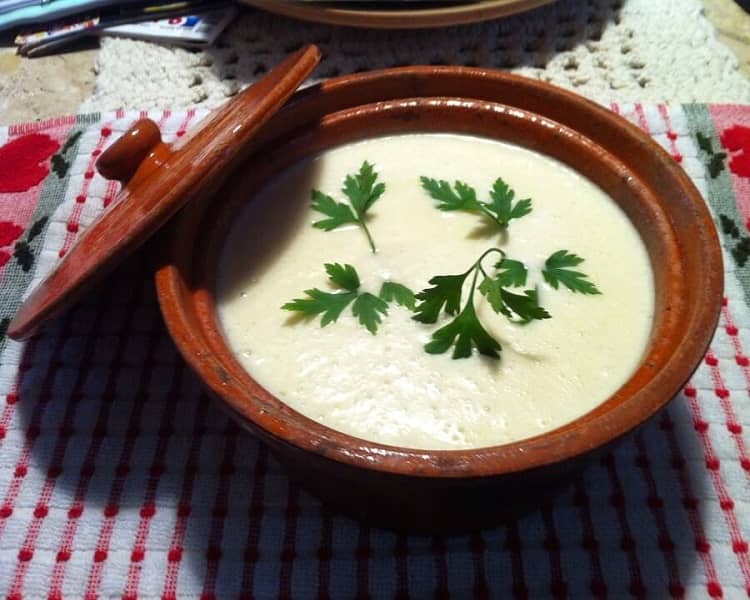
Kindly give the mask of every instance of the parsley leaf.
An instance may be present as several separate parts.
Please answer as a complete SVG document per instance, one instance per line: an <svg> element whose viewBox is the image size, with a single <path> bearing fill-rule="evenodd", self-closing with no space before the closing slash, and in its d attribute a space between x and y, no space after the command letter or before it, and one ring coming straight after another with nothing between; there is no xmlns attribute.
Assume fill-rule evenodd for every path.
<svg viewBox="0 0 750 600"><path fill-rule="evenodd" d="M354 175L348 175L345 180L345 184L342 190L349 199L356 213L358 218L362 219L367 211L372 205L385 192L385 186L382 182L375 185L378 175L367 161L364 161L358 173Z"/></svg>
<svg viewBox="0 0 750 600"><path fill-rule="evenodd" d="M415 309L416 304L416 300L414 292L404 285L391 281L387 281L382 284L379 296L382 300L389 302L395 301L398 304L412 311Z"/></svg>
<svg viewBox="0 0 750 600"><path fill-rule="evenodd" d="M425 351L432 354L445 353L451 346L455 345L452 357L456 359L471 357L473 347L480 353L498 359L501 345L485 330L478 318L474 305L474 295L479 274L483 275L485 279L480 286L480 292L489 294L493 301L497 299L495 284L486 282L492 279L486 275L481 262L489 254L495 252L505 256L499 248L490 248L482 254L464 274L434 277L428 282L434 286L424 290L415 296L421 303L416 307L413 319L425 323L435 323L444 305L447 314L455 315L460 308L462 291L467 277L473 273L468 299L462 311L451 322L432 333L431 340L424 347Z"/></svg>
<svg viewBox="0 0 750 600"><path fill-rule="evenodd" d="M352 307L352 311L355 317L357 317L360 323L366 327L374 335L382 319L381 315L387 315L387 303L379 297L369 293L363 293L357 297Z"/></svg>
<svg viewBox="0 0 750 600"><path fill-rule="evenodd" d="M444 180L438 181L434 179L423 176L420 179L422 186L430 195L433 199L438 200L437 209L445 211L461 210L470 211L481 211L481 206L476 198L476 194L473 188L466 184L460 181L455 181L455 192L451 187L450 183Z"/></svg>
<svg viewBox="0 0 750 600"><path fill-rule="evenodd" d="M360 282L358 274L355 268L348 264L342 265L338 263L325 263L325 269L331 282L348 291L333 293L325 292L316 288L305 290L306 298L298 298L284 304L281 308L285 310L299 312L306 317L312 317L322 313L321 326L324 327L330 323L336 321L351 302L357 299Z"/></svg>
<svg viewBox="0 0 750 600"><path fill-rule="evenodd" d="M313 223L313 227L327 231L330 231L342 225L350 223L357 223L357 219L349 206L345 204L337 202L332 198L317 190L312 190L311 196L313 209L328 216L330 218L320 220Z"/></svg>
<svg viewBox="0 0 750 600"><path fill-rule="evenodd" d="M481 354L497 359L502 348L498 342L484 329L475 312L473 302L469 301L461 313L447 325L439 329L432 334L432 341L425 345L425 351L432 354L440 354L445 352L455 343L455 347L452 356L455 359L470 357L474 346Z"/></svg>
<svg viewBox="0 0 750 600"><path fill-rule="evenodd" d="M283 305L282 309L301 313L304 317L313 317L322 313L321 326L323 327L337 320L345 309L352 303L352 313L372 334L376 333L383 316L387 315L389 302L394 301L410 310L414 309L415 299L413 292L407 287L397 283L388 281L383 283L379 296L366 292L360 292L361 281L356 270L351 264L325 263L325 269L331 283L346 291L331 293L315 288L304 291L307 297L295 299Z"/></svg>
<svg viewBox="0 0 750 600"><path fill-rule="evenodd" d="M526 266L522 262L507 258L503 258L495 267L499 270L498 279L499 285L503 287L521 287L526 285L527 275L528 271Z"/></svg>
<svg viewBox="0 0 750 600"><path fill-rule="evenodd" d="M532 212L531 199L523 199L514 204L515 191L501 178L497 178L490 193L492 199L491 203L485 205L488 209L496 215L496 219L501 228L506 228L510 220L520 218Z"/></svg>
<svg viewBox="0 0 750 600"><path fill-rule="evenodd" d="M283 305L281 309L299 312L308 317L312 317L322 313L321 326L324 327L330 323L336 321L347 306L357 297L357 293L353 291L333 293L325 292L315 288L304 291L308 298L295 299Z"/></svg>
<svg viewBox="0 0 750 600"><path fill-rule="evenodd" d="M347 264L343 265L336 263L326 263L325 268L331 281L342 288L350 291L354 291L358 289L360 285L359 275L352 265Z"/></svg>
<svg viewBox="0 0 750 600"><path fill-rule="evenodd" d="M452 187L449 182L422 176L420 180L423 188L432 198L438 201L437 208L444 211L462 210L463 211L482 214L492 220L502 229L507 228L510 220L520 218L530 213L532 209L530 199L522 199L514 204L515 192L502 178L497 178L490 193L491 202L484 202L477 200L475 189L463 182L457 180Z"/></svg>
<svg viewBox="0 0 750 600"><path fill-rule="evenodd" d="M503 300L501 287L498 279L490 277L485 277L479 286L478 289L486 298L490 305L496 313L501 313L510 318L511 314L507 309Z"/></svg>
<svg viewBox="0 0 750 600"><path fill-rule="evenodd" d="M561 284L574 292L579 292L585 294L599 294L601 293L595 285L587 279L587 275L581 272L569 269L568 267L574 267L584 262L584 259L565 250L559 250L551 255L545 262L545 268L542 272L544 278L555 290Z"/></svg>
<svg viewBox="0 0 750 600"><path fill-rule="evenodd" d="M534 289L529 289L524 291L523 295L515 294L501 288L502 299L506 307L520 319L520 322L528 322L532 320L539 320L551 318L551 315L543 308L538 304L538 292Z"/></svg>
<svg viewBox="0 0 750 600"><path fill-rule="evenodd" d="M428 281L433 287L424 290L416 294L416 299L420 301L415 310L414 320L424 323L435 323L444 305L446 314L453 315L459 311L463 284L472 269L461 275L435 276Z"/></svg>
<svg viewBox="0 0 750 600"><path fill-rule="evenodd" d="M313 226L326 231L330 231L342 225L356 223L362 228L366 235L372 251L376 252L375 245L366 223L366 214L369 209L382 195L386 189L384 182L376 183L378 176L371 164L364 160L358 173L347 175L342 190L349 200L351 206L335 201L332 197L314 189L311 193L312 202L311 206L314 210L327 216L329 218L313 222Z"/></svg>
<svg viewBox="0 0 750 600"><path fill-rule="evenodd" d="M525 323L530 321L550 318L552 316L538 304L538 292L534 289L525 290L522 296L505 290L501 281L502 273L495 278L486 277L478 287L479 291L484 295L495 312L499 313L516 322Z"/></svg>
<svg viewBox="0 0 750 600"><path fill-rule="evenodd" d="M505 285L525 285L527 272L523 263L505 258L503 251L498 248L490 248L481 255L468 271L460 275L440 276L433 277L429 283L434 286L418 293L416 297L420 302L416 307L413 319L425 323L435 323L445 304L445 312L455 316L461 305L461 296L467 277L473 273L467 301L462 311L449 323L433 333L431 341L425 345L426 352L434 354L444 353L454 344L453 359L470 357L473 347L480 353L498 359L501 346L484 327L478 317L474 303L474 296L476 289L485 297L495 313L502 314L510 320L519 323L550 318L549 313L539 305L537 289L529 289L520 294L513 293L505 289ZM502 259L494 265L497 271L495 276L488 275L481 262L491 253L501 254ZM480 275L484 278L477 285Z"/></svg>

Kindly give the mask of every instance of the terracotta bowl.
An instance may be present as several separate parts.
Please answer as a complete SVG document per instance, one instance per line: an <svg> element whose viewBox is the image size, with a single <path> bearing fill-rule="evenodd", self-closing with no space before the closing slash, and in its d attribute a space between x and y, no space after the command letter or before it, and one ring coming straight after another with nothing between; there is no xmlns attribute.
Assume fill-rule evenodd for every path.
<svg viewBox="0 0 750 600"><path fill-rule="evenodd" d="M493 71L442 67L409 67L335 79L300 92L259 134L243 167L236 170L214 198L187 206L174 224L170 248L156 278L160 304L172 336L187 361L237 419L259 437L296 478L331 504L381 524L428 530L462 529L486 524L513 513L580 464L583 459L626 434L664 407L686 382L702 358L718 321L723 285L723 268L717 235L706 205L681 168L641 131L598 105L546 84ZM306 418L274 397L245 371L229 349L216 316L213 291L220 250L235 217L256 190L286 166L330 147L365 138L404 132L457 132L508 141L557 158L597 184L619 203L640 232L650 255L656 283L656 312L648 349L637 371L617 392L593 411L556 430L514 443L472 450L424 451L383 445L345 435Z"/></svg>

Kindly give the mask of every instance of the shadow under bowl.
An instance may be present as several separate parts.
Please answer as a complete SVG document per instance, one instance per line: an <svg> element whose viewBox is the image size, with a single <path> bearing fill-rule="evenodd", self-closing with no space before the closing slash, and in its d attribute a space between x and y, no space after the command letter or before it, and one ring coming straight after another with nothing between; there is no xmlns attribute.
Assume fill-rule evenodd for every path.
<svg viewBox="0 0 750 600"><path fill-rule="evenodd" d="M686 382L702 358L717 323L723 288L722 258L715 228L703 199L674 160L641 131L605 109L571 93L535 81L490 70L446 67L407 67L338 78L300 92L261 132L247 153L243 167L234 172L214 198L187 206L174 224L171 246L157 273L157 293L166 322L182 355L235 417L265 443L295 478L334 507L377 524L420 531L460 531L497 522L533 505L585 459L626 434L664 407ZM214 289L219 256L230 227L252 194L286 167L330 148L367 138L413 132L447 132L473 135L510 142L558 159L598 185L616 201L637 228L648 250L655 279L656 303L651 336L643 361L625 384L594 410L555 430L513 443L469 450L430 451L388 446L349 436L310 420L274 397L246 372L226 343L215 309Z"/></svg>

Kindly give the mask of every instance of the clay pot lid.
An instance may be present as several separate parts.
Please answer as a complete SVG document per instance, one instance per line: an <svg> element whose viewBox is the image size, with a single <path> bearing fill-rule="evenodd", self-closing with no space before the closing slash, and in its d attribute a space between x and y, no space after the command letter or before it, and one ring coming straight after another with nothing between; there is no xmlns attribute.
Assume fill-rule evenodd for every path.
<svg viewBox="0 0 750 600"><path fill-rule="evenodd" d="M87 229L65 257L26 299L9 325L8 334L13 340L27 338L74 303L99 279L123 260L161 228L186 203L212 193L240 160L257 130L281 107L318 64L321 54L316 46L308 45L288 57L258 82L204 119L197 129L170 146L162 142L158 126L149 119L139 120L100 156L95 166L104 177L121 181L123 186L111 208Z"/></svg>

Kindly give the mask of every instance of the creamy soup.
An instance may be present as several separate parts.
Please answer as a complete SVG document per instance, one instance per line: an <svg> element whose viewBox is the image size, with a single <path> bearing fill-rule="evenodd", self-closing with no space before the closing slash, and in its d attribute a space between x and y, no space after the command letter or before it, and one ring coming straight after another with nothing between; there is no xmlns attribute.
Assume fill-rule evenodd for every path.
<svg viewBox="0 0 750 600"><path fill-rule="evenodd" d="M309 418L347 434L387 444L426 449L457 449L488 446L524 439L558 427L595 408L625 382L639 364L647 344L654 311L653 277L647 252L635 228L611 198L579 174L555 160L506 143L460 135L416 134L374 139L339 147L285 171L259 192L234 225L222 254L217 287L218 310L227 340L249 373L275 396ZM407 309L391 303L376 336L367 331L347 308L337 321L321 328L320 318L304 320L280 307L312 287L332 292L323 263L349 263L359 271L361 290L378 294L383 281L393 280L419 292L432 276L464 273L485 249L497 246L529 267L528 287L538 286L540 303L552 317L522 325L495 313L482 295L476 294L477 313L488 332L503 345L500 361L474 353L467 359L454 360L449 352L433 356L423 350L434 331L451 320L444 312L436 324L416 323ZM498 176L516 190L517 198L532 198L533 212L511 222L505 234L484 225L475 214L437 211L435 201L419 186L420 175L472 184L483 200ZM373 164L387 190L370 210L367 223L378 250L374 255L361 228L351 224L327 233L310 225L324 217L310 208L310 192L315 187L342 203L347 200L340 190L347 174L356 172L365 159ZM540 273L548 256L563 248L586 259L576 270L585 271L602 295L583 295L546 284Z"/></svg>

